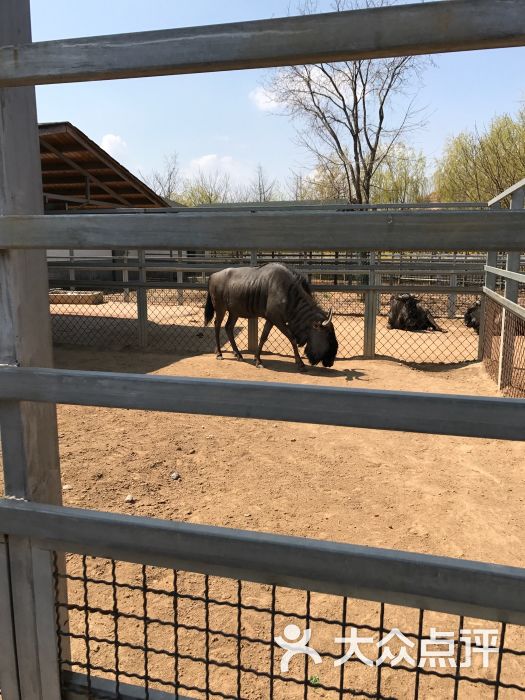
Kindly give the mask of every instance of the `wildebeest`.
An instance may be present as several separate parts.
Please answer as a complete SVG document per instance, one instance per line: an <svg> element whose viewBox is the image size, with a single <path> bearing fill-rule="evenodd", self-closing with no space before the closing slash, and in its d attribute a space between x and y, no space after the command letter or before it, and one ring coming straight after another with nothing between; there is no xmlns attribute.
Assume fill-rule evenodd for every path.
<svg viewBox="0 0 525 700"><path fill-rule="evenodd" d="M405 293L390 297L390 309L388 315L388 328L410 331L424 331L428 330L446 332L437 324L430 311L421 305L419 298L412 294Z"/></svg>
<svg viewBox="0 0 525 700"><path fill-rule="evenodd" d="M215 331L217 358L222 359L220 340L220 330L224 315L228 312L225 329L236 358L243 359L234 339L234 327L238 318L262 318L266 319L255 356L256 367L262 367L260 354L273 325L291 342L297 367L301 371L306 369L297 349L305 345L305 353L311 365L321 363L326 367L332 367L337 353L338 345L332 320L332 310L327 315L314 301L308 281L295 271L280 263L270 263L259 267L246 267L228 268L214 273L210 276L204 318L205 325L209 324L215 314Z"/></svg>
<svg viewBox="0 0 525 700"><path fill-rule="evenodd" d="M481 301L477 300L475 303L468 307L464 315L464 321L465 325L469 328L473 328L478 335L480 330L481 310Z"/></svg>

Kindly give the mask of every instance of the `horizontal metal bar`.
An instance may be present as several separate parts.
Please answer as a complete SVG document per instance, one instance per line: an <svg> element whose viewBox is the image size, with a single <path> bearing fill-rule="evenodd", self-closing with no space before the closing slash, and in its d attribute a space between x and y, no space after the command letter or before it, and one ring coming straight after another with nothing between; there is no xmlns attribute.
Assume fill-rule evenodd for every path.
<svg viewBox="0 0 525 700"><path fill-rule="evenodd" d="M482 289L481 285L473 285L469 287L461 286L424 285L356 285L343 283L332 285L312 283L311 287L314 293L320 292L364 293L372 291L377 291L385 294L416 293L426 294L452 293L472 295L481 293ZM118 281L62 280L50 279L49 284L52 289L88 288L112 291L122 289L135 289L144 288L152 290L159 289L176 289L201 290L206 291L208 287L206 283L180 283L151 280L147 282L131 281Z"/></svg>
<svg viewBox="0 0 525 700"><path fill-rule="evenodd" d="M345 426L353 427L515 440L525 440L525 399L513 399L353 389L260 382L234 381L52 369L2 367L0 371L0 400L18 400L152 410Z"/></svg>
<svg viewBox="0 0 525 700"><path fill-rule="evenodd" d="M181 205L174 205L170 207L129 208L98 208L92 211L88 210L77 210L76 214L148 214L155 213L176 214L182 212L205 212L248 211L286 211L291 209L309 211L362 211L428 209L437 210L488 209L487 202L432 202L410 203L359 204L344 202L298 201L277 201L268 203L227 203L189 207ZM57 215L70 215L69 211L55 211L48 214Z"/></svg>
<svg viewBox="0 0 525 700"><path fill-rule="evenodd" d="M525 189L525 178L518 182L507 189L503 192L492 199L488 202L488 206L490 207L505 198L522 189Z"/></svg>
<svg viewBox="0 0 525 700"><path fill-rule="evenodd" d="M512 271L485 265L485 271L496 275L502 277L509 279L515 280L525 284L525 273L514 272Z"/></svg>
<svg viewBox="0 0 525 700"><path fill-rule="evenodd" d="M322 62L520 46L525 44L525 22L521 0L475 0L450 0L446 2L434 2L333 13L136 33L60 40L5 47L0 50L0 87L23 85L58 83L230 70Z"/></svg>
<svg viewBox="0 0 525 700"><path fill-rule="evenodd" d="M313 591L480 618L525 624L525 569L384 549L295 537L193 524L2 499L0 503L0 532L32 538L37 546L67 553L77 553L261 583Z"/></svg>
<svg viewBox="0 0 525 700"><path fill-rule="evenodd" d="M157 281L139 282L141 281L116 281L68 280L61 280L49 279L50 290L55 289L71 288L80 289L99 289L108 291L110 293L117 290L124 289L158 289L207 290L207 285L204 283L191 283L187 282L181 283Z"/></svg>
<svg viewBox="0 0 525 700"><path fill-rule="evenodd" d="M297 263L292 266L298 271L306 275L357 275L368 274L372 272L381 272L387 274L412 274L416 275L433 274L447 275L452 274L460 274L481 273L485 270L482 264L473 264L469 267L458 267L450 268L450 262L447 267L439 268L426 266L420 268L378 265L373 265L366 267L346 267L342 266L330 267L315 267ZM160 264L156 265L149 263L141 269L147 272L157 272L212 273L228 267L248 266L243 263L225 263L213 265L206 265L178 264L172 265ZM138 265L115 265L111 264L103 265L98 263L90 264L72 264L66 261L48 262L48 269L53 270L58 269L76 271L123 271L138 272Z"/></svg>
<svg viewBox="0 0 525 700"><path fill-rule="evenodd" d="M525 308L509 300L497 293L493 291L486 287L483 287L483 291L486 295L497 303L510 311L516 315L521 319L525 321Z"/></svg>
<svg viewBox="0 0 525 700"><path fill-rule="evenodd" d="M232 212L226 213L182 212L175 216L157 215L138 215L131 217L125 215L16 216L0 217L0 248L89 249L144 249L263 250L324 250L383 251L387 250L482 251L490 250L525 251L525 211L492 211L444 212Z"/></svg>

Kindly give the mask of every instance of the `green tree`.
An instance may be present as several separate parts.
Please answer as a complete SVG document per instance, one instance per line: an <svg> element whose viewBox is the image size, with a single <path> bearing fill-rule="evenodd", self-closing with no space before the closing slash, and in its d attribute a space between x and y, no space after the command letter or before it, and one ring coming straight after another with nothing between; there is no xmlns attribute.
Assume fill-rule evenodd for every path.
<svg viewBox="0 0 525 700"><path fill-rule="evenodd" d="M423 153L418 153L406 145L399 143L394 146L374 175L371 186L372 192L372 201L380 203L402 203L428 201L430 193L426 159Z"/></svg>
<svg viewBox="0 0 525 700"><path fill-rule="evenodd" d="M199 170L195 175L184 180L182 191L178 197L178 201L188 206L210 205L226 203L231 201L231 188L230 179L228 173L217 170L209 173Z"/></svg>
<svg viewBox="0 0 525 700"><path fill-rule="evenodd" d="M476 129L470 132L463 132L448 141L443 156L438 162L434 178L437 197L443 201L488 201L525 176L525 109L522 109L515 118L507 114L495 118L484 131Z"/></svg>

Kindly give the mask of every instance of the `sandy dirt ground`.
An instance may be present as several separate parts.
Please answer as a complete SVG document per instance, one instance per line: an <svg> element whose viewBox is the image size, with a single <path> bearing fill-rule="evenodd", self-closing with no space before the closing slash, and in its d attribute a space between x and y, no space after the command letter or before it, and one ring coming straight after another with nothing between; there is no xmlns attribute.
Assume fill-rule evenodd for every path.
<svg viewBox="0 0 525 700"><path fill-rule="evenodd" d="M376 431L85 407L58 407L64 501L66 505L389 548L525 567L524 443ZM58 367L296 383L353 388L393 389L471 395L498 395L481 364L421 371L393 361L339 360L332 369L312 368L305 374L296 373L291 359L269 356L262 371L249 362L236 362L229 354L221 363L209 355L175 358L171 355L57 350L56 363ZM95 641L72 640L75 658L105 668L115 668L114 644L95 640L115 639L110 585L88 585L89 605L106 611L91 618L89 634ZM179 654L206 655L206 634L182 630L177 641L169 624L149 624L148 644L169 653L148 653L148 673L155 678L173 677L173 658L168 651L177 646ZM120 648L120 670L132 675L144 673L145 654L132 647L145 641L142 621L124 616L118 622L119 638L131 644ZM309 666L310 698L337 698L339 694L316 687L317 683L337 687L341 678L329 659L320 667ZM381 683L382 697L413 697L415 674L385 669ZM343 686L375 692L378 670L349 663ZM245 611L242 620L243 635L269 639L269 614ZM203 665L180 658L178 673L181 686L204 689ZM453 697L453 681L422 676L419 698ZM214 659L236 661L235 642L216 633L207 639L208 652ZM417 631L417 612L387 606L385 626ZM211 665L210 686L236 697L237 677L233 671ZM242 642L243 666L268 670L268 648ZM242 697L257 700L269 697L268 680L242 673ZM311 608L329 619L341 621L341 600L315 593ZM377 626L378 605L353 601L350 622ZM216 630L236 629L236 609L212 605L210 621ZM150 595L148 616L172 620L173 595ZM203 601L181 599L180 614L189 625L203 625ZM525 684L524 663L514 657L505 662L502 680ZM246 584L242 600L265 606L270 604L270 588ZM140 613L144 601L136 590L119 589L119 606ZM459 698L494 698L493 688L461 682ZM158 589L173 592L173 573L151 568L149 581ZM234 601L238 591L231 582L214 580L212 596ZM457 630L458 618L426 614L424 630L433 622L441 629ZM302 687L276 682L274 698L303 698ZM280 591L280 609L305 606L304 594ZM140 585L142 573L136 566L119 564L121 580ZM340 634L340 626L311 625L321 644ZM205 590L202 576L184 575L179 584L193 594ZM98 560L90 563L90 574L111 582L110 563ZM71 611L71 629L86 635L84 614ZM508 629L507 644L524 649L523 631ZM71 583L70 600L82 605L84 592L79 582ZM76 556L68 561L69 572L78 575L82 568ZM290 670L300 678L304 676L304 661L295 661ZM279 633L292 618L277 617ZM501 691L499 698L519 697L514 690ZM494 678L495 660L487 671L479 672ZM185 694L198 698L206 696L194 690Z"/></svg>

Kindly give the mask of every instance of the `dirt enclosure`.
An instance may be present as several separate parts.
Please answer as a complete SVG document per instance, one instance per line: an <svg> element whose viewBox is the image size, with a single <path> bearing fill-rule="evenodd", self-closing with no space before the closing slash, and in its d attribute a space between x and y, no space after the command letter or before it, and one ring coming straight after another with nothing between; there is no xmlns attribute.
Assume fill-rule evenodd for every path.
<svg viewBox="0 0 525 700"><path fill-rule="evenodd" d="M523 443L207 417L66 406L58 409L64 496L66 505L421 552L525 567L522 537L525 525ZM343 680L331 657L342 649L333 640L342 633L342 598L277 589L272 627L272 587L232 582L174 572L119 563L114 569L109 561L69 556L68 560L71 643L77 671L89 666L95 675L143 685L147 676L151 687L173 692L175 683L191 697L205 698L205 688L252 700L270 698L268 674L272 662L279 676L280 649L272 657L270 639L292 621L303 628L310 624L316 648L327 650L321 667L295 659L286 678L309 679L308 698L351 697L325 688L351 688L374 694L379 684L383 698L412 698L417 677L419 697L431 699L453 697L455 668L437 668L435 677L384 668L382 672L358 663L347 663ZM59 367L284 382L355 388L396 389L495 396L495 387L480 364L420 371L392 361L338 361L332 369L314 368L304 375L296 373L290 359L268 355L261 371L248 361L239 364L228 355L222 363L209 356L175 358L168 355L57 350L56 363ZM344 614L348 625L361 624L378 638L378 631L399 627L410 635L418 633L418 611L386 606L382 614L378 604L350 600ZM523 658L511 656L503 664L501 681L524 684ZM428 634L431 625L457 632L459 617L426 613L421 629ZM285 700L305 697L301 685L277 680L272 684L273 698ZM494 698L494 688L462 681L458 698ZM508 627L505 644L512 648L525 649L522 630ZM464 674L494 679L497 663L492 660L488 669L465 669ZM514 689L500 690L500 698L522 697ZM493 627L498 625L463 620L463 626ZM140 586L146 581L152 590L144 599ZM244 640L238 647L235 636L240 629ZM239 657L244 671L234 670Z"/></svg>

